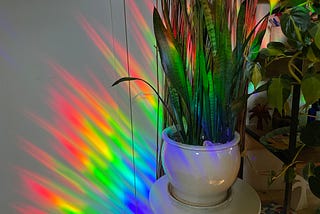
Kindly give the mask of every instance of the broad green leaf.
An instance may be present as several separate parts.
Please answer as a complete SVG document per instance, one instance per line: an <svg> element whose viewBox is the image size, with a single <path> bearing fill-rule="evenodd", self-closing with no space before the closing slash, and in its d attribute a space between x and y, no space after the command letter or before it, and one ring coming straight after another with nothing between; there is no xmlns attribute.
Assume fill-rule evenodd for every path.
<svg viewBox="0 0 320 214"><path fill-rule="evenodd" d="M315 164L311 162L307 163L304 167L302 172L303 174L304 179L307 180L308 180L309 177L313 175L314 175L314 171L313 173L315 166Z"/></svg>
<svg viewBox="0 0 320 214"><path fill-rule="evenodd" d="M320 179L319 177L311 176L310 176L308 180L310 189L313 194L317 197L320 198Z"/></svg>
<svg viewBox="0 0 320 214"><path fill-rule="evenodd" d="M254 88L255 90L262 79L261 68L261 67L259 63L254 63L252 70L252 75L251 80L254 86Z"/></svg>
<svg viewBox="0 0 320 214"><path fill-rule="evenodd" d="M283 107L284 103L288 98L290 94L291 86L290 88L290 83L288 80L280 78L272 78L271 83L268 89L268 103L279 110L279 112L282 112Z"/></svg>
<svg viewBox="0 0 320 214"><path fill-rule="evenodd" d="M302 6L296 6L282 14L280 21L282 31L288 38L302 42L303 42L301 33L306 31L308 28L310 24L310 18L308 9Z"/></svg>
<svg viewBox="0 0 320 214"><path fill-rule="evenodd" d="M320 121L316 120L309 123L303 128L302 127L300 138L302 142L308 146L316 147L320 146Z"/></svg>
<svg viewBox="0 0 320 214"><path fill-rule="evenodd" d="M316 62L320 62L320 58L316 56L314 52L312 47L308 47L307 51L307 55L306 55L308 60L309 60L314 63Z"/></svg>
<svg viewBox="0 0 320 214"><path fill-rule="evenodd" d="M318 74L306 74L303 78L301 82L301 87L302 93L305 99L306 103L306 105L309 105L313 103L319 99L320 97L320 74L316 73Z"/></svg>
<svg viewBox="0 0 320 214"><path fill-rule="evenodd" d="M165 73L166 77L169 81L171 86L174 87L184 100L185 103L189 103L189 96L188 91L189 85L188 87L185 74L184 65L180 53L176 47L174 39L170 32L166 29L156 8L154 8L153 16L153 20L154 32L159 50L162 66Z"/></svg>
<svg viewBox="0 0 320 214"><path fill-rule="evenodd" d="M260 55L263 57L273 57L280 56L284 55L284 53L281 49L273 48L264 48L260 50Z"/></svg>
<svg viewBox="0 0 320 214"><path fill-rule="evenodd" d="M319 22L313 26L309 31L310 35L312 36L316 46L317 46L319 50L320 48L320 22Z"/></svg>

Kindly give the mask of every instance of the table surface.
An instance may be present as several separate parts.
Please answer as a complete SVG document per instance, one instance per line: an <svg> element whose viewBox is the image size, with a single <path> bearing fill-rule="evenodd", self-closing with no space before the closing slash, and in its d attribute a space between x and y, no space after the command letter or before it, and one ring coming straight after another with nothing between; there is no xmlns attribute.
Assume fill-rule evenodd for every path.
<svg viewBox="0 0 320 214"><path fill-rule="evenodd" d="M149 196L149 200L151 208L155 214L208 214L212 214L216 213L223 214L233 214L237 213L254 214L259 214L261 210L261 202L259 197L255 190L248 184L241 179L237 179L233 186L231 188L231 196L226 203L220 206L203 208L197 208L183 204L180 202L172 198L168 191L168 179L166 175L165 175L159 179L152 185Z"/></svg>

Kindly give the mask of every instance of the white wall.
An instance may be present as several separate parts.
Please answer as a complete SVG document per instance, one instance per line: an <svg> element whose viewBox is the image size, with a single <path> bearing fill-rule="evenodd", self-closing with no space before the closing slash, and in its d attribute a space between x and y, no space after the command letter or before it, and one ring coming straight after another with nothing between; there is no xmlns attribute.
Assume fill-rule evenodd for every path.
<svg viewBox="0 0 320 214"><path fill-rule="evenodd" d="M79 213L149 213L147 201L148 190L154 179L154 154L156 130L154 106L145 101L149 99L154 102L153 96L139 96L139 86L132 84L134 131L134 151L131 143L129 98L127 84L110 89L112 82L120 76L126 75L126 55L117 55L122 51L116 46L118 42L125 49L126 45L123 1L117 0L1 0L0 5L0 100L0 209L0 213L36 213L42 211L46 213L67 213L66 209L78 209ZM134 1L126 0L128 31L128 49L131 54L130 63L131 74L142 76L153 82L155 69L152 31L151 26L153 1L149 0ZM86 133L85 119L91 120L89 114L81 107L82 103L102 120L102 125L93 119L90 124L102 137L91 138ZM63 80L63 76L56 72L53 65L62 66L78 82L79 86L71 86L72 80ZM77 152L87 158L85 164L67 152L66 145L77 147ZM105 163L97 166L104 178L98 179L89 164L96 165L95 154ZM94 37L90 38L88 25L100 36L100 45L94 43ZM62 99L75 110L68 112L66 107L62 105ZM106 156L106 148L113 154L111 159ZM47 121L47 125L39 124L39 120ZM108 39L106 32L110 33L113 39ZM122 69L117 64L117 60L121 61ZM72 96L81 103L76 104ZM115 56L108 54L108 48ZM78 184L81 190L74 190ZM91 91L84 94L83 89ZM63 145L65 139L71 140ZM145 27L141 18L145 18ZM106 147L100 150L100 144ZM96 77L97 81L92 80L92 76ZM29 115L36 115L37 120ZM116 103L118 107L113 106L112 102ZM95 143L102 138L103 142ZM106 87L101 88L97 83ZM123 130L120 134L114 133ZM136 3L137 11L134 11Z"/></svg>

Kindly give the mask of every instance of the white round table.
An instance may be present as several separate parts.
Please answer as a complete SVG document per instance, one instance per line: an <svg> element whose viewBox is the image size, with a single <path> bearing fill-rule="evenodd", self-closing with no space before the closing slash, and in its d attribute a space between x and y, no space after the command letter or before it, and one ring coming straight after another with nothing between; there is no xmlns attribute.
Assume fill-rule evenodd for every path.
<svg viewBox="0 0 320 214"><path fill-rule="evenodd" d="M197 208L183 204L175 199L169 195L168 188L168 179L166 175L165 175L159 179L152 185L149 196L149 200L151 208L155 214L215 214L213 213L222 214L259 214L261 210L261 202L259 197L255 190L251 186L240 179L237 179L231 189L231 193L230 197L227 202L220 206L212 207L201 208Z"/></svg>

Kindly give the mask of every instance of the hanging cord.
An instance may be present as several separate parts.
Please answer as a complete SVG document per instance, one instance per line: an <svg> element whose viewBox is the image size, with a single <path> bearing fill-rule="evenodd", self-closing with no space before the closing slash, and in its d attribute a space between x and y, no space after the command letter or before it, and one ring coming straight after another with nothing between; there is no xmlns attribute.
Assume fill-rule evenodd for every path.
<svg viewBox="0 0 320 214"><path fill-rule="evenodd" d="M133 181L134 185L135 207L135 213L137 213L137 199L136 180L136 174L135 155L135 150L134 135L133 118L132 103L131 84L129 80L128 87L129 99L130 117L131 137L132 158L133 166L133 171L134 177ZM123 10L124 14L125 30L125 39L126 53L127 71L129 78L130 76L130 72L129 67L130 69L129 58L128 38L127 25L126 0L123 0Z"/></svg>

